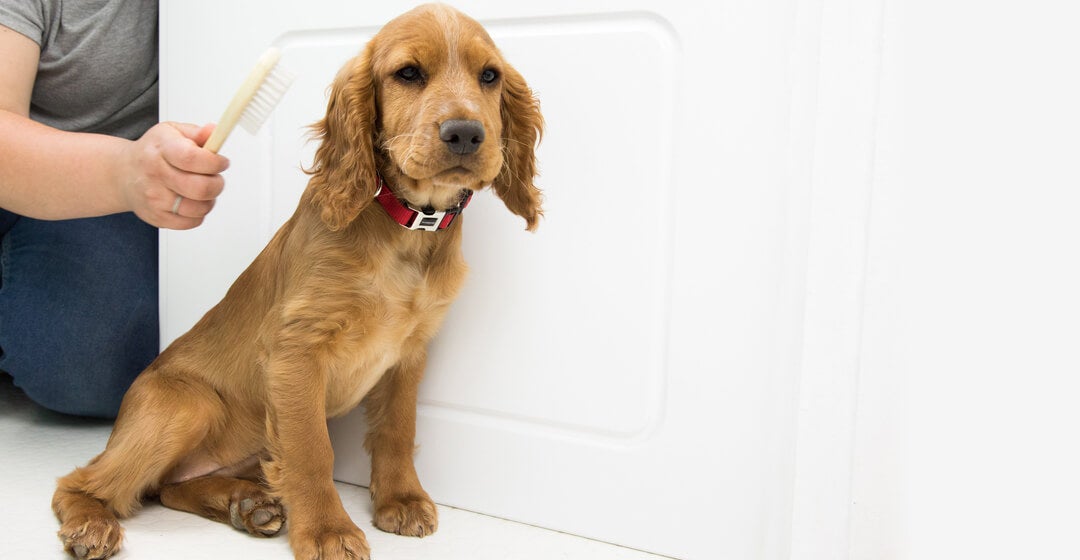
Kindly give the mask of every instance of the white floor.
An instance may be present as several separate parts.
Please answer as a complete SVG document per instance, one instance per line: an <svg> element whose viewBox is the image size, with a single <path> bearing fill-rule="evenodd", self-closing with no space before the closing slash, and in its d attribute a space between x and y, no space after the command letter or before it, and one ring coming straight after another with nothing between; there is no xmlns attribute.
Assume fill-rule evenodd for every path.
<svg viewBox="0 0 1080 560"><path fill-rule="evenodd" d="M0 559L67 559L55 534L59 526L49 507L56 478L81 465L103 449L112 425L107 422L81 420L50 413L29 402L6 375L0 375L0 491ZM421 540L384 533L373 527L367 489L339 483L338 488L348 513L366 533L374 556L378 560L440 559L447 560L657 560L662 557L443 506L439 506L440 526L436 534ZM169 510L157 504L150 504L124 523L126 534L123 551L114 558L166 560L175 559L250 558L287 560L293 558L284 535L269 539L256 539L231 528L188 514Z"/></svg>

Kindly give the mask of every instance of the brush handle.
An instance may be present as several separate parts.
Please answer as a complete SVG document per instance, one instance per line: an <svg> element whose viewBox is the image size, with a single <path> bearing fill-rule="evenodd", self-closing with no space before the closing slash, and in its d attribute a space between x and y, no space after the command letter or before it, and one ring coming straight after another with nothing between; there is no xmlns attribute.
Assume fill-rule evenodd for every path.
<svg viewBox="0 0 1080 560"><path fill-rule="evenodd" d="M221 117L209 139L205 143L202 147L217 154L243 113L281 57L280 50L272 46L262 56L242 84Z"/></svg>

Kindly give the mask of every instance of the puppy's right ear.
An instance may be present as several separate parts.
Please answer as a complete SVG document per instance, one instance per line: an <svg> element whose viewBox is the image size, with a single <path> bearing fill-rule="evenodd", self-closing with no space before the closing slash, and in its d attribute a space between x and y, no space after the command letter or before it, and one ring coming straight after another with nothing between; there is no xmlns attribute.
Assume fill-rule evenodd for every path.
<svg viewBox="0 0 1080 560"><path fill-rule="evenodd" d="M313 203L320 208L321 219L330 230L337 231L346 227L375 196L378 184L374 150L376 130L375 86L370 64L372 49L370 45L342 68L333 82L325 117L312 126L316 138L321 141L312 166L307 172L313 175L309 185Z"/></svg>

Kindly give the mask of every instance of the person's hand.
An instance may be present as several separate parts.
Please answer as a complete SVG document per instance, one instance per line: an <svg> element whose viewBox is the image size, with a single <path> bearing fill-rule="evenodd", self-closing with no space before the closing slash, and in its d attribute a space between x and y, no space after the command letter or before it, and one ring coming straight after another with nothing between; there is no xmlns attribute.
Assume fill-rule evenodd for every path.
<svg viewBox="0 0 1080 560"><path fill-rule="evenodd" d="M216 198L224 189L224 178L220 175L229 165L227 158L201 148L214 129L214 125L197 126L192 124L165 122L150 128L140 139L127 144L121 157L121 177L119 182L122 195L128 206L143 221L160 228L177 229L190 229L198 226L212 209Z"/></svg>

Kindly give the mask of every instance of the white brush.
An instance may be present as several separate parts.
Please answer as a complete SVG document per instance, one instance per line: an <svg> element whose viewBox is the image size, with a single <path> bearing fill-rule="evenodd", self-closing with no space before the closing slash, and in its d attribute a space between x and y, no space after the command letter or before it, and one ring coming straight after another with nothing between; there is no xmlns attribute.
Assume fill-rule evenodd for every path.
<svg viewBox="0 0 1080 560"><path fill-rule="evenodd" d="M208 150L217 153L234 128L238 123L251 134L255 134L268 117L293 81L295 77L277 65L281 55L280 50L272 46L261 57L230 102L212 134L203 147Z"/></svg>

